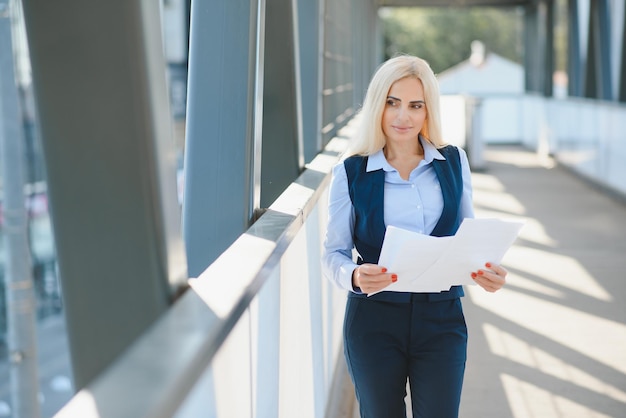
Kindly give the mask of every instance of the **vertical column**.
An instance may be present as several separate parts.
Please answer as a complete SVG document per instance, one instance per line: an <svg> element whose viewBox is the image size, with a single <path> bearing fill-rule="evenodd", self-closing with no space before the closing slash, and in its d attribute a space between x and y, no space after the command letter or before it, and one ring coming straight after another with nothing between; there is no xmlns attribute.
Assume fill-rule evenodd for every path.
<svg viewBox="0 0 626 418"><path fill-rule="evenodd" d="M526 91L534 92L538 91L538 85L537 81L538 75L537 70L540 53L539 37L538 32L539 27L538 20L538 6L534 3L526 5L525 10L525 17L524 40L525 45L524 52L525 81Z"/></svg>
<svg viewBox="0 0 626 418"><path fill-rule="evenodd" d="M28 223L24 197L25 173L23 165L24 157L22 120L15 74L12 27L12 19L17 15L16 10L9 8L9 0L0 0L0 162L2 186L2 235L4 274L4 300L0 300L0 308L4 308L6 299L7 357L9 361L8 376L13 416L17 418L36 418L40 416L38 393L36 322L36 303L28 238Z"/></svg>
<svg viewBox="0 0 626 418"><path fill-rule="evenodd" d="M167 308L173 290L187 278L175 181L175 154L167 93L158 2L85 2L78 0L51 2L26 0L24 9L47 172L48 186L75 383L77 389L82 388L99 373Z"/></svg>
<svg viewBox="0 0 626 418"><path fill-rule="evenodd" d="M375 1L369 0L365 1L359 0L352 0L352 7L355 12L354 16L353 39L353 46L354 52L352 69L354 74L353 85L353 107L357 112L363 101L367 87L376 67L382 60L382 35L380 32L380 25Z"/></svg>
<svg viewBox="0 0 626 418"><path fill-rule="evenodd" d="M367 8L368 4L358 0L352 0L350 5L353 15L354 23L352 29L352 100L353 106L356 111L356 103L362 103L363 92L362 89L364 74L367 67L364 65L366 35L368 30L367 19Z"/></svg>
<svg viewBox="0 0 626 418"><path fill-rule="evenodd" d="M261 184L261 207L268 207L298 175L304 164L302 141L302 127L300 81L298 57L299 53L296 0L267 0L265 42L265 58L264 97Z"/></svg>
<svg viewBox="0 0 626 418"><path fill-rule="evenodd" d="M543 0L526 5L525 16L525 29L524 33L525 39L525 80L526 90L541 93L547 96L552 95L552 73L554 68L553 51L553 18L554 14L552 0Z"/></svg>
<svg viewBox="0 0 626 418"><path fill-rule="evenodd" d="M324 76L322 88L323 96L322 140L325 145L338 131L355 112L355 80L358 72L355 68L358 51L358 46L353 45L358 39L359 27L358 15L364 4L356 4L351 0L340 0L334 1L326 0L325 2L323 54ZM372 28L368 28L371 34L373 35ZM373 48L374 43L369 46Z"/></svg>
<svg viewBox="0 0 626 418"><path fill-rule="evenodd" d="M555 10L554 0L548 0L544 3L545 10L543 23L545 34L544 38L545 44L543 51L543 69L542 67L543 81L542 91L545 97L551 97L553 94L553 76L555 64L554 59L555 54L554 47L554 29L555 21L554 17L555 13L554 8Z"/></svg>
<svg viewBox="0 0 626 418"><path fill-rule="evenodd" d="M319 106L321 98L319 79L320 44L319 40L322 27L319 14L321 0L299 0L297 10L298 15L300 54L301 86L302 95L301 99L302 107L302 136L304 160L309 163L321 149L321 133L319 127Z"/></svg>
<svg viewBox="0 0 626 418"><path fill-rule="evenodd" d="M582 70L582 63L580 41L580 25L578 0L568 0L568 96L578 97L582 96L583 91Z"/></svg>
<svg viewBox="0 0 626 418"><path fill-rule="evenodd" d="M185 161L185 188L183 208L183 224L190 277L196 277L222 253L250 224L255 208L259 208L261 137L263 102L263 64L265 0L230 0L226 1L192 1L191 9L189 67Z"/></svg>
<svg viewBox="0 0 626 418"><path fill-rule="evenodd" d="M621 52L618 65L619 71L619 75L618 79L619 81L618 100L621 102L626 102L626 7L622 7L623 12L622 27L621 34L622 32Z"/></svg>
<svg viewBox="0 0 626 418"><path fill-rule="evenodd" d="M323 17L323 21L324 29L323 33L321 62L322 68L322 82L321 86L322 92L322 121L321 125L322 137L322 145L325 146L332 137L334 126L332 115L334 115L334 101L331 100L333 89L335 83L334 76L332 69L332 61L333 51L332 49L335 29L332 18L337 15L336 11L337 3L329 0L321 0L324 2Z"/></svg>
<svg viewBox="0 0 626 418"><path fill-rule="evenodd" d="M587 58L586 62L585 95L587 97L608 100L612 100L613 96L611 85L610 36L610 23L607 0L591 0L589 22L589 36Z"/></svg>

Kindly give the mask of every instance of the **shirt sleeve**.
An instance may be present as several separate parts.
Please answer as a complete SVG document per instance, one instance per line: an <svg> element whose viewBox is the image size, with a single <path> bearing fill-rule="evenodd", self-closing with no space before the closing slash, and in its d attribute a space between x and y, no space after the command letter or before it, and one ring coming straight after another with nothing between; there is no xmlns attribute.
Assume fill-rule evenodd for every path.
<svg viewBox="0 0 626 418"><path fill-rule="evenodd" d="M352 272L358 265L353 261L352 252L354 247L353 238L354 212L348 189L347 175L342 161L333 168L331 184L329 190L328 221L322 259L322 268L325 276L340 288L359 293L352 286Z"/></svg>
<svg viewBox="0 0 626 418"><path fill-rule="evenodd" d="M463 183L463 190L460 207L460 221L466 218L475 218L473 203L473 193L470 168L466 152L462 149L458 148L461 162Z"/></svg>

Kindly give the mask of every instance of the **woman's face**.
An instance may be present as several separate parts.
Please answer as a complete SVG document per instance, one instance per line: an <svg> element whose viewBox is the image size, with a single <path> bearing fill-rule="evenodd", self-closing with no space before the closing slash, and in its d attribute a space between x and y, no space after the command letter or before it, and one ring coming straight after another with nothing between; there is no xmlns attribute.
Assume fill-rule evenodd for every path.
<svg viewBox="0 0 626 418"><path fill-rule="evenodd" d="M415 78L410 77L396 81L391 87L388 93L382 119L382 128L387 142L396 142L398 143L416 140L423 126L427 116L426 106L423 88L421 81Z"/></svg>

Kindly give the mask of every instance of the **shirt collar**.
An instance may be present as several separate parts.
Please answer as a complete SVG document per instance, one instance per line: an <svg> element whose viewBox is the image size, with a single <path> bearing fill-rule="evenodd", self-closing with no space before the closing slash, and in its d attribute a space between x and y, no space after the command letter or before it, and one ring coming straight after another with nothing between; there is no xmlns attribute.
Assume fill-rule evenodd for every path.
<svg viewBox="0 0 626 418"><path fill-rule="evenodd" d="M382 149L377 152L369 156L366 169L367 172L374 171L381 169L385 171L397 171L386 160ZM421 137L421 134L419 138L424 150L424 161L429 165L434 159L441 160L445 160L445 157L441 154L437 148L428 141Z"/></svg>

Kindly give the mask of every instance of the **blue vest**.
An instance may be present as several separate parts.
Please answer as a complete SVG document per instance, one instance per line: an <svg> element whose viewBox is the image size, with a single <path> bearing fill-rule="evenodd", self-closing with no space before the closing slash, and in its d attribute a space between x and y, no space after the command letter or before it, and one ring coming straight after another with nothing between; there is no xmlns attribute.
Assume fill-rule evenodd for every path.
<svg viewBox="0 0 626 418"><path fill-rule="evenodd" d="M386 228L383 212L384 204L384 185L385 173L382 169L366 172L368 158L361 156L351 156L344 161L348 181L349 193L355 213L355 222L353 236L355 247L360 255L358 264L367 263L377 264L379 259ZM454 235L460 225L459 212L463 188L462 168L458 151L455 146L447 146L438 150L447 160L433 160L432 165L435 171L441 187L444 205L442 213L431 235L440 237ZM368 299L395 302L411 302L411 293L405 292L381 292ZM465 295L461 286L454 286L448 291L425 294L429 301L437 301L453 299ZM350 292L349 297L368 297L364 294L358 294Z"/></svg>

